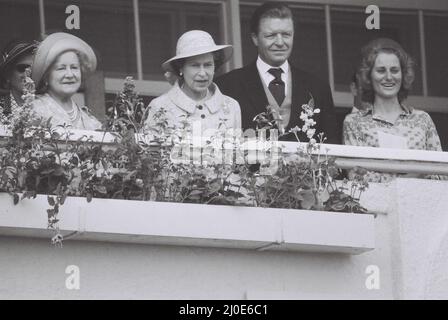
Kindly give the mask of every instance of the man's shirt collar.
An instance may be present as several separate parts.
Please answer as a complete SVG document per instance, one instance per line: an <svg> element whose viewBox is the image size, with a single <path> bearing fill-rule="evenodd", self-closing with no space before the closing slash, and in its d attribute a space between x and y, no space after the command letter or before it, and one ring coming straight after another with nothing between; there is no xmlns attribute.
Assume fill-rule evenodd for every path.
<svg viewBox="0 0 448 320"><path fill-rule="evenodd" d="M269 69L274 68L281 68L286 75L289 73L289 64L287 60L281 65L279 67L275 67L268 64L261 59L259 55L258 58L256 62L257 67L260 72L264 74L268 74Z"/></svg>

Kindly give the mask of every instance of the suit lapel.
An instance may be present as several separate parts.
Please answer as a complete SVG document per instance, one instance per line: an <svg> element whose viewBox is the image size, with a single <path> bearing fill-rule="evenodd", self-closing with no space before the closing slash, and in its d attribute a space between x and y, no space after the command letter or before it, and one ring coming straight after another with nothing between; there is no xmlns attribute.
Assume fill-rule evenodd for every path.
<svg viewBox="0 0 448 320"><path fill-rule="evenodd" d="M303 104L308 103L309 99L310 99L308 86L306 80L301 72L290 64L291 71L292 77L292 94L291 113L290 120L287 127L287 130L297 125L301 126L302 120L300 120L300 114L302 110L301 107Z"/></svg>
<svg viewBox="0 0 448 320"><path fill-rule="evenodd" d="M246 69L244 85L245 85L248 95L247 94L250 104L251 108L250 113L254 115L254 116L262 112L266 111L266 106L268 105L268 101L265 93L263 87L255 62L249 65L248 65Z"/></svg>

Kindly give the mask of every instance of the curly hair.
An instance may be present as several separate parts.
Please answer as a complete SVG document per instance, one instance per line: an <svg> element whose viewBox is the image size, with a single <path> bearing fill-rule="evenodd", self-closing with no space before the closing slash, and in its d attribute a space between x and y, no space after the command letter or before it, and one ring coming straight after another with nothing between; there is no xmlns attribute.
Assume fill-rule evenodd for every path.
<svg viewBox="0 0 448 320"><path fill-rule="evenodd" d="M400 103L407 98L408 94L411 89L415 77L414 66L414 62L410 55L394 40L387 38L380 38L372 41L362 48L362 56L360 66L357 73L357 77L359 82L362 87L362 100L369 103L374 103L375 93L372 84L371 75L376 59L380 53L390 53L396 55L400 63L402 74L402 82L401 87L398 93L398 99Z"/></svg>

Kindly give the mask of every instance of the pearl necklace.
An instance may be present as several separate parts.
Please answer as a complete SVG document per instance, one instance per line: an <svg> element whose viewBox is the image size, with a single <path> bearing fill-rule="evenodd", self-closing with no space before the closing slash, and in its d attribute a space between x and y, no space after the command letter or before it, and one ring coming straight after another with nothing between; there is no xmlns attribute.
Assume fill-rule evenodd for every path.
<svg viewBox="0 0 448 320"><path fill-rule="evenodd" d="M68 115L71 122L74 123L78 117L79 113L77 106L75 106L75 104L72 100L72 109L70 111L66 111L66 112Z"/></svg>

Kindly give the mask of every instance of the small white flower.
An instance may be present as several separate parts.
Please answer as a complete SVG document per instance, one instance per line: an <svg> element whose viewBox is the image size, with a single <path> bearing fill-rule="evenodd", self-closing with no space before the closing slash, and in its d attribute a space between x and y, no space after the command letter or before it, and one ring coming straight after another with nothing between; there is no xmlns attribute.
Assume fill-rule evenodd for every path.
<svg viewBox="0 0 448 320"><path fill-rule="evenodd" d="M304 121L307 119L308 119L308 117L303 111L300 116L300 119Z"/></svg>
<svg viewBox="0 0 448 320"><path fill-rule="evenodd" d="M314 136L316 129L309 129L307 132L307 137L310 139Z"/></svg>
<svg viewBox="0 0 448 320"><path fill-rule="evenodd" d="M143 180L139 178L138 177L135 181L136 185L140 187L144 186L143 185Z"/></svg>
<svg viewBox="0 0 448 320"><path fill-rule="evenodd" d="M70 162L68 158L64 157L62 157L60 163L62 166L66 166L70 165Z"/></svg>

